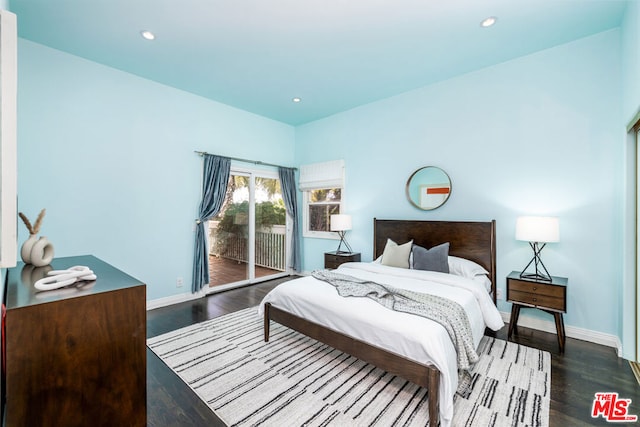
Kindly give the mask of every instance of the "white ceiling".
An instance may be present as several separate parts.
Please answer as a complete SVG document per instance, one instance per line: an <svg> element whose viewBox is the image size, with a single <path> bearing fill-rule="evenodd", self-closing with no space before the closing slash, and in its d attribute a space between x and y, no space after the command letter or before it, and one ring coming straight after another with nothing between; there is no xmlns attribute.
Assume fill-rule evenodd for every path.
<svg viewBox="0 0 640 427"><path fill-rule="evenodd" d="M383 98L619 26L627 6L624 0L56 0L10 0L9 9L17 14L20 37L248 111L294 125L301 124ZM490 28L482 28L479 23L488 16L497 16L497 24ZM157 35L153 42L140 37L141 30L151 30ZM303 99L298 104L291 101L295 96Z"/></svg>

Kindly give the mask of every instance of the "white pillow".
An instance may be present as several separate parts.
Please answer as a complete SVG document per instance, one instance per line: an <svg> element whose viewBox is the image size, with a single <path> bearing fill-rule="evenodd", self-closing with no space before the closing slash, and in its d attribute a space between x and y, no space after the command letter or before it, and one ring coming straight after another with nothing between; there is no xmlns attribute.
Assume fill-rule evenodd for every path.
<svg viewBox="0 0 640 427"><path fill-rule="evenodd" d="M413 242L412 240L404 244L399 245L390 239L388 239L383 252L381 263L383 265L408 269L409 267L409 256L411 252Z"/></svg>
<svg viewBox="0 0 640 427"><path fill-rule="evenodd" d="M490 273L488 271L478 264L472 261L462 258L453 256L449 256L448 261L450 273L453 274L473 279L476 276L483 275L487 275Z"/></svg>

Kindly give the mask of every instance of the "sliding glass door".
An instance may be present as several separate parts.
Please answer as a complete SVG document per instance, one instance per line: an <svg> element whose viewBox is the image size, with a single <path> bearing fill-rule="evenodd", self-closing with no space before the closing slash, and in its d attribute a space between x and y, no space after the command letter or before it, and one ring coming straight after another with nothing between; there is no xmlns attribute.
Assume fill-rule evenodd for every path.
<svg viewBox="0 0 640 427"><path fill-rule="evenodd" d="M249 228L248 224L249 212L249 180L250 176L231 171L224 204L218 216L209 221L209 250L210 286L218 286L230 283L247 281L250 277L249 272L248 254L249 244Z"/></svg>
<svg viewBox="0 0 640 427"><path fill-rule="evenodd" d="M243 285L285 275L287 254L287 218L278 177L276 172L243 170L232 168L225 201L220 214L209 222L210 273L211 279L210 288L216 290Z"/></svg>
<svg viewBox="0 0 640 427"><path fill-rule="evenodd" d="M286 213L279 178L255 177L255 198L254 202L255 210L254 220L255 228L255 249L253 257L255 268L255 277L260 278L268 277L286 271L286 241Z"/></svg>

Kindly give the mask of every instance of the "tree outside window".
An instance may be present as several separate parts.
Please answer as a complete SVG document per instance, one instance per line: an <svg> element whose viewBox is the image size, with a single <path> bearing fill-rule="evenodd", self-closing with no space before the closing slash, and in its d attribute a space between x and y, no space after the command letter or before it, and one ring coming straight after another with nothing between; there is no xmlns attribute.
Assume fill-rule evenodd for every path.
<svg viewBox="0 0 640 427"><path fill-rule="evenodd" d="M326 189L318 189L308 191L308 219L309 217L308 227L309 231L316 232L330 232L330 219L331 215L340 213L341 199L342 188L328 188Z"/></svg>

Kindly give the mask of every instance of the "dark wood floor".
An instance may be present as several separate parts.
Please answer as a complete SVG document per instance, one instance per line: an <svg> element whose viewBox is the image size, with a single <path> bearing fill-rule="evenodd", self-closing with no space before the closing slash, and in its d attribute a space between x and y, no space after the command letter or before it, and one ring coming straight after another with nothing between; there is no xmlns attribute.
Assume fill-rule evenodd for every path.
<svg viewBox="0 0 640 427"><path fill-rule="evenodd" d="M550 427L611 425L601 418L596 419L590 417L595 392L617 392L619 397L632 400L629 413L640 416L640 388L626 360L618 358L613 348L567 338L565 354L559 354L556 335L520 327L513 341L552 352L552 374L550 420ZM147 378L148 425L161 427L178 426L225 426L198 397L162 362L147 348L148 369ZM147 336L151 337L186 326L259 304L263 296L288 277L212 295L208 297L153 310L147 312ZM507 326L495 334L497 338L506 339Z"/></svg>

